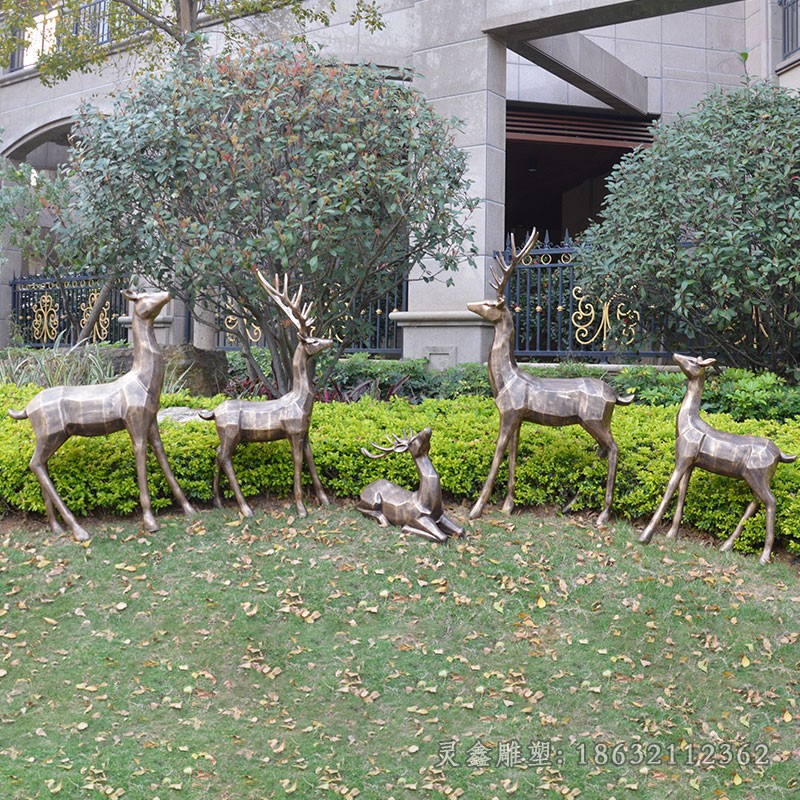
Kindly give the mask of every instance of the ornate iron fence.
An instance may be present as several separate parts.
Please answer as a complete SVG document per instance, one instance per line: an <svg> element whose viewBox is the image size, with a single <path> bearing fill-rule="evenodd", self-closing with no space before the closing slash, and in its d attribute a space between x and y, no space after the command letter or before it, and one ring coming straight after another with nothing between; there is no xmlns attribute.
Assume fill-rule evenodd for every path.
<svg viewBox="0 0 800 800"><path fill-rule="evenodd" d="M365 352L381 356L398 358L402 357L402 335L400 327L389 316L393 310L407 310L407 281L395 290L387 294L363 313L365 334L361 339L344 351L348 353ZM236 314L231 314L218 322L217 347L221 349L234 349L238 347L237 332L242 323ZM245 328L247 336L252 346L263 346L265 343L262 331L258 326L253 325Z"/></svg>
<svg viewBox="0 0 800 800"><path fill-rule="evenodd" d="M39 276L15 278L10 282L12 293L12 323L15 335L25 346L42 347L53 344L60 336L63 344L74 344L68 311L82 324L86 321L99 295L102 280L94 276L73 275L58 283L49 277ZM90 336L92 342L110 342L127 341L127 329L118 321L126 312L125 301L118 290L114 288L105 303ZM127 279L122 279L118 288L122 288Z"/></svg>
<svg viewBox="0 0 800 800"><path fill-rule="evenodd" d="M595 296L590 288L577 283L575 265L576 249L568 234L560 245L551 244L548 233L516 270L507 287L507 302L516 312L516 333L515 352L517 357L532 359L565 358L606 362L612 359L631 359L639 357L668 357L668 352L656 347L645 350L633 347L634 341L647 323L627 298L619 294L608 297ZM651 343L659 340L654 330L648 332ZM510 259L510 242L506 250L506 259Z"/></svg>

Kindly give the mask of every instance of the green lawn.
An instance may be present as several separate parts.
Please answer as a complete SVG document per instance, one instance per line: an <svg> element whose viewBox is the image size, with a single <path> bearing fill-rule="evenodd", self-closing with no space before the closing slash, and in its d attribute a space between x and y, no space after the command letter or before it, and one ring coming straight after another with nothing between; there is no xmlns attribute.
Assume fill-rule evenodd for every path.
<svg viewBox="0 0 800 800"><path fill-rule="evenodd" d="M800 588L797 563L784 558L760 568L755 556L725 555L693 538L641 547L628 524L600 532L580 518L528 512L506 518L494 513L468 527L468 538L443 547L377 527L347 506L313 510L306 520L295 519L288 504L259 505L255 521L241 522L234 510L201 512L194 524L177 515L162 515L162 531L144 535L132 520L87 521L95 538L85 546L52 535L38 522L5 520L0 558L0 798L231 798L506 798L783 798L797 797L800 748Z"/></svg>

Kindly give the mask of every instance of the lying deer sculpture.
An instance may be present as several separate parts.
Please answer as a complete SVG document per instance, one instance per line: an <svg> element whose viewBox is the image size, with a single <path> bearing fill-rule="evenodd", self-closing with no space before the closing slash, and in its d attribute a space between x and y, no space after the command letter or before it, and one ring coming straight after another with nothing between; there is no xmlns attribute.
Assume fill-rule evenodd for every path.
<svg viewBox="0 0 800 800"><path fill-rule="evenodd" d="M164 376L164 359L155 335L154 320L172 296L168 292L142 293L123 291L122 295L133 304L132 327L134 354L132 370L116 380L106 384L86 386L64 386L48 388L36 395L21 412L9 409L8 414L15 419L30 419L37 442L30 466L40 483L49 524L55 533L64 532L55 514L57 510L75 538L82 541L89 539L89 534L77 521L56 490L47 469L48 459L73 435L88 436L105 435L125 428L130 436L135 456L141 506L146 530L156 531L159 527L152 512L146 472L146 448L149 441L172 492L187 515L191 516L194 512L173 474L166 457L156 420Z"/></svg>
<svg viewBox="0 0 800 800"><path fill-rule="evenodd" d="M257 279L269 296L296 329L298 342L293 357L293 381L291 391L276 399L268 401L227 400L209 412L199 412L204 419L215 420L220 443L217 452L213 492L215 506L221 507L220 482L220 469L225 472L243 515L249 517L254 514L243 495L232 464L232 455L239 442L261 442L288 439L291 444L294 469L294 495L298 516L305 517L307 513L302 496L302 465L305 458L317 497L322 505L328 505L328 500L318 476L309 442L308 434L314 403L312 357L333 345L332 340L312 337L311 333L314 320L310 315L312 303L302 304L302 285L291 299L288 289L288 279L285 275L282 290L277 274L272 284L256 271Z"/></svg>
<svg viewBox="0 0 800 800"><path fill-rule="evenodd" d="M519 368L514 357L514 319L505 299L506 286L515 269L536 243L538 236L535 228L522 248L517 251L513 236L511 242L511 263L507 264L502 254L495 253L496 269L492 268L490 285L496 290L496 299L469 303L468 308L494 325L494 337L488 364L490 382L500 416L500 428L490 472L479 498L470 512L470 520L480 517L490 497L506 448L509 453L509 474L507 492L502 511L507 514L513 510L516 464L520 429L523 422L528 421L549 426L581 425L600 445L600 455L608 458L608 465L604 507L597 521L598 526L606 525L610 516L618 457L618 447L611 433L611 418L616 405L627 405L633 401L633 395L621 399L603 380L588 378L559 379L534 377Z"/></svg>
<svg viewBox="0 0 800 800"><path fill-rule="evenodd" d="M693 468L697 467L713 473L744 480L750 487L755 497L748 506L732 535L721 546L722 551L730 551L748 519L755 513L760 499L766 509L766 533L764 549L758 563L768 564L774 541L776 502L770 484L779 463L792 463L798 456L785 454L770 440L763 437L723 432L713 428L700 418L699 413L706 368L716 363L715 358L699 358L674 353L673 358L687 377L687 389L676 419L675 467L661 503L638 540L643 543L649 543L677 487L678 499L672 524L667 534L667 539L677 539L686 493Z"/></svg>
<svg viewBox="0 0 800 800"><path fill-rule="evenodd" d="M362 453L371 458L383 458L389 453L411 452L419 474L420 484L418 491L412 492L384 479L374 481L363 489L357 507L362 514L377 520L382 527L392 524L401 526L404 532L415 534L432 541L443 543L452 535L463 537L463 529L444 514L440 479L429 457L430 440L432 432L429 427L416 434L412 430L403 438L393 436L393 445L385 447L372 443L380 452L375 454L362 447Z"/></svg>

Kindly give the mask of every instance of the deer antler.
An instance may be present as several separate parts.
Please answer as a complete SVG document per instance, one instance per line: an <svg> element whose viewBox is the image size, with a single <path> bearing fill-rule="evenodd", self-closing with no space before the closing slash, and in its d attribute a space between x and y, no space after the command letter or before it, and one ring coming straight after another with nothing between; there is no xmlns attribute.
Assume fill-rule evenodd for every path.
<svg viewBox="0 0 800 800"><path fill-rule="evenodd" d="M377 459L382 458L389 453L394 452L401 453L407 450L411 440L416 435L413 430L409 430L407 434L402 438L394 434L386 436L390 442L394 439L394 443L388 447L382 446L371 441L371 445L382 452L376 454L369 451L365 448L361 448L361 452L369 458Z"/></svg>
<svg viewBox="0 0 800 800"><path fill-rule="evenodd" d="M500 272L490 267L490 285L495 289L498 298L503 298L507 283L515 269L535 245L538 240L538 233L535 227L520 251L516 249L514 234L511 234L511 261L508 265L502 253L496 252L494 257Z"/></svg>
<svg viewBox="0 0 800 800"><path fill-rule="evenodd" d="M264 289L302 336L309 336L313 327L314 317L310 316L313 305L310 301L301 306L303 287L301 284L292 299L289 294L288 285L288 275L284 275L283 285L281 289L279 275L274 275L274 284L269 282L257 268L255 272L258 281Z"/></svg>

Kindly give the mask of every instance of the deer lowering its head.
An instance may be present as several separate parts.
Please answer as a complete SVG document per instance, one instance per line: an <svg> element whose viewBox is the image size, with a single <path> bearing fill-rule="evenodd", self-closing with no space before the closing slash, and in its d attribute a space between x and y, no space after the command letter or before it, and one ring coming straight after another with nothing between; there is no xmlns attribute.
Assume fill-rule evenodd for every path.
<svg viewBox="0 0 800 800"><path fill-rule="evenodd" d="M520 428L525 421L551 426L579 425L595 439L608 460L608 466L604 507L597 521L597 525L604 525L609 520L618 460L618 447L611 433L611 419L615 406L631 403L634 396L620 398L613 389L600 379L585 378L563 379L534 377L519 368L514 355L514 320L505 298L506 286L515 269L536 243L538 237L535 229L519 251L511 238L511 263L507 264L502 254L495 253L496 269L492 269L491 285L496 290L496 299L469 303L468 308L494 325L494 337L488 364L490 382L500 416L500 428L490 472L482 491L470 514L471 520L480 517L492 491L506 448L509 453L509 477L506 497L502 509L504 513L511 513L514 502L515 474Z"/></svg>
<svg viewBox="0 0 800 800"><path fill-rule="evenodd" d="M660 505L638 540L643 543L649 543L676 489L678 497L675 513L667 538L677 538L688 486L692 471L696 466L713 473L744 480L750 487L755 497L748 506L732 535L721 545L721 551L730 551L748 519L755 513L760 499L766 510L766 533L764 549L758 562L768 564L774 541L776 502L770 484L779 463L792 463L797 456L784 454L771 440L761 437L723 432L713 428L700 418L699 413L706 368L716 363L715 358L698 358L674 353L673 358L687 377L687 389L676 419L675 467Z"/></svg>
<svg viewBox="0 0 800 800"><path fill-rule="evenodd" d="M125 428L130 435L135 456L140 498L145 526L150 531L158 530L158 525L153 515L147 482L146 465L146 448L149 441L174 495L187 515L195 513L177 482L167 460L156 421L164 375L164 359L155 335L154 320L171 297L168 292L142 293L123 291L123 296L133 304L133 321L132 328L134 359L131 371L113 382L98 385L52 387L37 394L22 411L8 410L13 419L30 419L36 438L36 447L29 465L40 483L49 524L57 534L63 531L55 515L57 510L77 540L86 540L90 535L78 523L57 492L47 470L48 459L73 435L88 436L105 435Z"/></svg>
<svg viewBox="0 0 800 800"><path fill-rule="evenodd" d="M298 342L293 357L293 382L291 391L276 399L268 401L227 400L210 412L201 412L202 418L215 420L220 443L217 453L213 490L215 506L221 507L220 482L220 469L225 472L243 515L252 516L253 512L244 498L232 465L232 455L239 442L258 442L288 439L291 444L294 469L294 496L299 516L304 517L307 513L302 497L302 466L305 458L317 497L324 506L329 503L317 473L308 436L314 401L312 358L320 352L332 346L333 342L329 339L316 338L311 335L314 319L310 316L312 303L302 304L302 286L291 298L288 289L288 278L284 278L282 290L277 275L272 285L260 272L256 272L258 280L269 296L296 329Z"/></svg>
<svg viewBox="0 0 800 800"><path fill-rule="evenodd" d="M433 541L445 543L451 535L463 536L463 529L444 514L440 479L429 458L430 441L432 432L429 427L418 433L410 432L402 438L393 435L393 443L388 448L372 443L380 452L376 454L362 448L362 453L371 458L381 458L390 453L410 452L416 465L420 480L420 488L414 493L384 479L374 481L363 489L357 507L361 513L378 521L381 526L400 525L404 532L411 533Z"/></svg>

